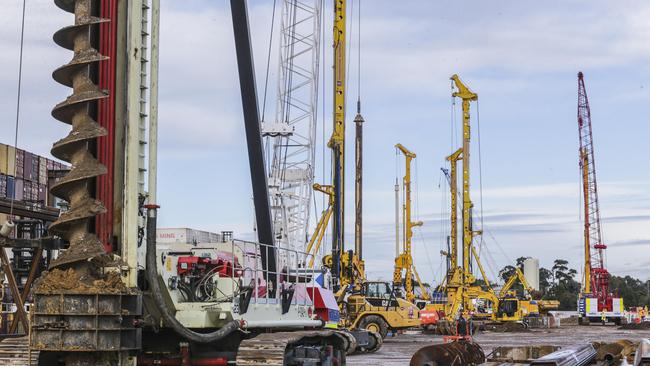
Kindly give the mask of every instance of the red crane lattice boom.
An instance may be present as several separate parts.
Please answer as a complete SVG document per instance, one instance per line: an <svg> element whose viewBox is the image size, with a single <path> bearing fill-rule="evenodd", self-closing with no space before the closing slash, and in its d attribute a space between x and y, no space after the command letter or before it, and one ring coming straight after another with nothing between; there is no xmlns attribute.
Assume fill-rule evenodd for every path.
<svg viewBox="0 0 650 366"><path fill-rule="evenodd" d="M609 290L609 273L605 267L604 259L606 246L603 241L598 197L594 151L590 109L582 72L578 72L578 119L580 146L579 154L580 160L580 168L582 173L584 214L584 234L585 256L584 271L583 292L598 299L599 310L605 308L611 310L612 296Z"/></svg>

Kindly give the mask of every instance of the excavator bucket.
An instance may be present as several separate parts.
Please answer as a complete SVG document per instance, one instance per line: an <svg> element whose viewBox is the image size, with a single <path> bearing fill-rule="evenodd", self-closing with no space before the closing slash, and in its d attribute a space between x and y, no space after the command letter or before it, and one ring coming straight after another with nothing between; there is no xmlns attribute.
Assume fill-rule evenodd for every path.
<svg viewBox="0 0 650 366"><path fill-rule="evenodd" d="M473 342L460 340L454 342L443 344L437 344L424 347L417 351L410 360L410 366L470 366L482 364L485 360L485 354L479 345Z"/></svg>

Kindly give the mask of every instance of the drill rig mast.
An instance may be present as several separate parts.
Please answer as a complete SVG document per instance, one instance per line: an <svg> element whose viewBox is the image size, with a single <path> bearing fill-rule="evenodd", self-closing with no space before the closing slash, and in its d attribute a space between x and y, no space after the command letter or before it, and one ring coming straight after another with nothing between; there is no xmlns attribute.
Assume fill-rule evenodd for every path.
<svg viewBox="0 0 650 366"><path fill-rule="evenodd" d="M422 293L422 300L428 301L429 297L428 293L424 287L413 262L412 249L412 244L413 228L424 225L422 221L412 221L411 188L411 166L412 160L416 158L416 154L410 151L400 143L394 146L400 150L405 157L405 174L402 181L405 193L405 201L403 209L404 225L404 239L402 252L395 259L395 265L393 279L394 286L402 286L403 281L406 294L406 299L411 302L415 302L416 298L413 286L413 276L415 275ZM402 275L404 271L404 282Z"/></svg>
<svg viewBox="0 0 650 366"><path fill-rule="evenodd" d="M471 272L471 248L475 234L472 228L472 213L473 205L470 195L470 141L471 137L470 118L470 102L478 99L477 94L473 93L460 79L457 74L451 77L456 86L457 91L452 94L453 97L459 97L462 101L463 123L462 172L463 171L462 179L463 199L462 213L463 227L463 265L464 273L463 275L465 284L474 282L473 276Z"/></svg>
<svg viewBox="0 0 650 366"><path fill-rule="evenodd" d="M582 291L578 301L578 308L582 321L584 317L592 321L600 322L603 316L618 323L622 315L623 308L622 299L614 298L609 288L609 273L605 267L605 252L607 245L603 242L598 197L592 128L590 108L585 87L583 73L578 72L578 108L577 113L580 145L579 154L579 162L582 178L584 222L584 261Z"/></svg>
<svg viewBox="0 0 650 366"><path fill-rule="evenodd" d="M347 35L346 28L346 0L334 0L333 49L334 58L333 71L333 132L328 144L332 152L332 175L333 203L332 238L332 276L334 284L334 290L337 291L348 282L354 280L343 276L342 260L345 253L344 239L345 181L345 124L346 80L346 39ZM348 263L358 262L348 257Z"/></svg>

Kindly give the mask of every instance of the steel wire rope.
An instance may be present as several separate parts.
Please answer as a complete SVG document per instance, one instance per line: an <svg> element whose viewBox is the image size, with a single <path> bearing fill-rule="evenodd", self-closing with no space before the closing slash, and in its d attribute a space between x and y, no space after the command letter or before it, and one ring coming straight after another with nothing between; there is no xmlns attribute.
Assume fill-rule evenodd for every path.
<svg viewBox="0 0 650 366"><path fill-rule="evenodd" d="M323 82L322 85L322 121L323 119L322 128L322 176L323 182L331 182L332 178L331 176L332 168L327 169L327 164L326 153L327 149L326 138L326 122L325 124L326 116L326 87L327 83ZM321 32L321 52L323 64L325 64L326 57L325 36L325 32ZM327 29L327 18L325 15L326 12L321 9L321 15L322 25L321 29ZM323 213L326 209L325 207L329 205L329 197L325 197L328 195L322 194L322 201ZM329 239L329 234L326 228L323 239L326 243ZM322 68L322 77L324 81L326 78L326 67ZM321 257L325 254L325 246L321 245L320 250ZM324 8L325 4L324 1L321 1ZM331 43L334 44L335 40L334 38Z"/></svg>
<svg viewBox="0 0 650 366"><path fill-rule="evenodd" d="M351 73L350 70L350 66L352 59L351 55L352 53L352 40L354 35L354 9L355 1L351 0L349 23L349 33L348 31L349 40L347 44L347 52L346 50L347 63L345 73L345 82L346 90L349 83L349 78ZM345 98L344 105L347 106L348 96L349 93L345 93ZM344 115L343 117L345 121L347 112L347 108L344 109Z"/></svg>
<svg viewBox="0 0 650 366"><path fill-rule="evenodd" d="M273 1L273 6L270 32L268 45L267 60L266 67L264 88L263 101L262 116L261 121L265 121L266 101L267 100L268 84L270 69L270 63L272 43L273 38L275 18L276 8L276 0Z"/></svg>
<svg viewBox="0 0 650 366"><path fill-rule="evenodd" d="M14 142L15 153L14 160L14 171L17 171L18 137L19 133L20 117L21 92L22 82L23 57L24 45L24 36L26 12L26 0L23 0L22 10L20 42L19 59L19 67L17 87L16 112ZM9 221L11 221L13 216L13 212L16 193L15 190L15 179L13 185L14 194L10 198L10 210Z"/></svg>
<svg viewBox="0 0 650 366"><path fill-rule="evenodd" d="M441 257L440 266L441 268L443 263L442 255L443 251L449 252L447 246L448 227L445 213L447 205L446 194L446 189L442 189L443 182L443 175L442 171L439 171L439 175L438 188L440 192L440 216L439 220L440 224L439 237L439 252ZM450 261L446 255L444 259L445 264ZM442 281L442 277L440 277L439 283L443 282ZM451 227L451 223L449 223L449 228ZM444 180L446 183L446 178Z"/></svg>
<svg viewBox="0 0 650 366"><path fill-rule="evenodd" d="M420 221L419 204L419 178L418 161L416 157L415 162L415 193L416 219ZM427 259L427 263L431 271L434 272L434 267L432 263L428 249L428 246L421 231L421 227L416 227L419 234L421 243L424 248Z"/></svg>
<svg viewBox="0 0 650 366"><path fill-rule="evenodd" d="M477 122L477 143L478 147L479 177L479 192L480 212L480 216L481 230L484 230L484 221L483 198L483 190L482 185L483 181L482 176L482 163L481 142L480 115L479 100L477 98L476 102L477 106L476 110ZM484 243L483 236L481 233L481 238L478 253L479 259Z"/></svg>

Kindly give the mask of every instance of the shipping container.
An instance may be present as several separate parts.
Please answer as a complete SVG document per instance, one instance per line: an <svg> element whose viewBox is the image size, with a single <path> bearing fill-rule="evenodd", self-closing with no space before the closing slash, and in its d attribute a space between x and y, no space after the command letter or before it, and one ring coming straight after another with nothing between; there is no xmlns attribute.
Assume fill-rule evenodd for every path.
<svg viewBox="0 0 650 366"><path fill-rule="evenodd" d="M38 201L39 197L39 186L38 182L25 182L26 192L25 190L24 200L33 201Z"/></svg>
<svg viewBox="0 0 650 366"><path fill-rule="evenodd" d="M23 174L22 176L25 181L31 181L33 180L32 173L32 168L33 164L34 156L31 152L24 151L23 168Z"/></svg>
<svg viewBox="0 0 650 366"><path fill-rule="evenodd" d="M0 174L0 198L6 198L7 196L7 176L3 174Z"/></svg>
<svg viewBox="0 0 650 366"><path fill-rule="evenodd" d="M8 162L9 164L8 157L8 146L3 144L0 144L0 174L8 175Z"/></svg>
<svg viewBox="0 0 650 366"><path fill-rule="evenodd" d="M190 244L211 243L220 242L221 235L205 231L186 228L157 228L157 243L169 243Z"/></svg>
<svg viewBox="0 0 650 366"><path fill-rule="evenodd" d="M7 146L7 159L8 163L7 168L7 175L12 177L16 175L16 151L15 147L11 146Z"/></svg>
<svg viewBox="0 0 650 366"><path fill-rule="evenodd" d="M16 149L16 162L15 177L19 178L23 178L24 177L25 155L25 151L20 149Z"/></svg>
<svg viewBox="0 0 650 366"><path fill-rule="evenodd" d="M48 190L46 185L44 184L38 184L37 186L38 194L37 192L37 197L38 201L44 205L48 204L47 203L47 194Z"/></svg>
<svg viewBox="0 0 650 366"><path fill-rule="evenodd" d="M38 183L39 179L39 171L40 157L37 155L33 154L32 157L32 163L30 175L30 180Z"/></svg>
<svg viewBox="0 0 650 366"><path fill-rule="evenodd" d="M31 200L32 199L31 190L32 182L28 180L24 180L23 183L23 196L22 200L27 201Z"/></svg>
<svg viewBox="0 0 650 366"><path fill-rule="evenodd" d="M24 182L22 178L18 177L16 177L14 181L14 198L19 201L23 201L24 189Z"/></svg>
<svg viewBox="0 0 650 366"><path fill-rule="evenodd" d="M47 183L47 161L48 159L44 157L39 157L38 176L38 183L42 185L46 185Z"/></svg>
<svg viewBox="0 0 650 366"><path fill-rule="evenodd" d="M7 176L7 193L6 197L10 199L14 199L15 197L15 178L12 176Z"/></svg>

